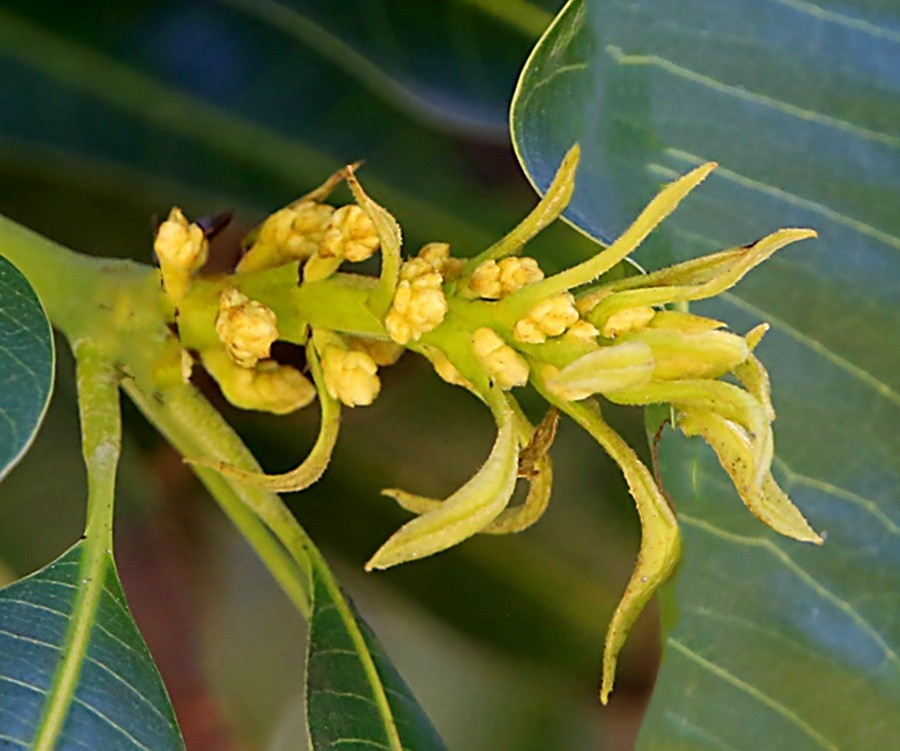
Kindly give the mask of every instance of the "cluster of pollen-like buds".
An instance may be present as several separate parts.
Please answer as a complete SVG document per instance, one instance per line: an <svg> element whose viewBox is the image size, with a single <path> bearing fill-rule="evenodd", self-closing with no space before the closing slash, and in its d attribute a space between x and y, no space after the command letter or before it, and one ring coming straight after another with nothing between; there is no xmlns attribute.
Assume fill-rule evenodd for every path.
<svg viewBox="0 0 900 751"><path fill-rule="evenodd" d="M503 390L508 390L514 387L523 386L527 383L529 374L529 366L524 357L507 344L491 328L479 328L473 334L473 349L476 356L486 369L497 386Z"/></svg>
<svg viewBox="0 0 900 751"><path fill-rule="evenodd" d="M513 336L517 342L539 344L543 342L548 338L562 335L570 327L579 322L579 314L575 306L574 296L569 291L541 301L514 325Z"/></svg>
<svg viewBox="0 0 900 751"><path fill-rule="evenodd" d="M321 360L326 386L331 397L350 407L370 405L379 394L381 385L377 373L378 366L370 353L361 349L351 349L343 338L336 334L318 329L314 334L314 342Z"/></svg>
<svg viewBox="0 0 900 751"><path fill-rule="evenodd" d="M238 265L238 271L248 272L270 267L294 260L304 260L315 254L322 242L336 209L331 206L309 200L305 200L275 212L262 223L255 241Z"/></svg>
<svg viewBox="0 0 900 751"><path fill-rule="evenodd" d="M461 293L469 297L477 297L485 299L500 299L519 290L526 285L539 281L544 278L544 274L533 257L512 257L502 258L499 262L492 259L486 260L476 267Z"/></svg>
<svg viewBox="0 0 900 751"><path fill-rule="evenodd" d="M423 334L434 329L441 324L448 310L448 304L442 288L443 278L441 273L429 259L417 257L405 262L400 270L400 280L396 288L391 307L385 319L385 326L392 340L401 345L420 339Z"/></svg>
<svg viewBox="0 0 900 751"><path fill-rule="evenodd" d="M724 323L685 311L685 304L719 295L780 248L816 234L809 230L782 229L756 242L652 272L606 278L716 165L705 164L663 188L619 239L587 260L547 278L534 258L520 255L525 244L563 212L572 194L579 150L571 149L537 208L507 235L472 259L453 258L447 243L428 243L414 257L403 260L401 230L392 216L365 194L350 166L261 224L232 278L194 279L206 256L206 237L175 208L156 239L165 293L174 304L179 341L171 341L160 383L182 383L178 370L186 352L196 353L227 399L239 406L283 414L306 405L317 395L322 408L319 438L307 459L285 475L265 475L227 467L218 469L275 490L299 490L316 481L327 465L338 434L341 407L370 405L382 389L378 369L393 364L406 349L425 356L443 380L468 389L492 410L498 435L487 459L470 480L443 500L394 489L386 492L415 516L375 552L365 568L380 569L437 553L477 533L500 534L523 530L540 518L549 500L553 471L548 453L559 413L567 415L586 430L620 466L642 521L641 547L636 567L610 623L604 651L602 700L611 689L617 656L630 628L649 598L674 570L681 551L675 515L651 471L602 417L599 398L623 405L670 404L676 428L707 440L749 511L778 532L802 541L822 542L772 477L774 413L766 370L754 352L767 327L761 324L743 336L726 330ZM530 384L552 407L543 421L533 427L516 401L512 389ZM303 345L312 382L296 366L271 359L274 341ZM363 261L381 249L379 277L337 272L342 261ZM346 179L357 204L334 209L323 202L339 181ZM529 485L523 503L510 503L519 478Z"/></svg>
<svg viewBox="0 0 900 751"><path fill-rule="evenodd" d="M229 287L221 293L218 314L215 325L216 333L234 362L243 368L253 368L259 360L269 357L272 344L278 339L277 319L275 313L261 302L251 300L237 290Z"/></svg>
<svg viewBox="0 0 900 751"><path fill-rule="evenodd" d="M176 207L171 210L167 219L160 224L154 242L154 250L159 261L163 287L167 295L176 303L184 297L188 290L192 277L206 262L208 255L208 242L201 227L194 223L189 223L180 209Z"/></svg>

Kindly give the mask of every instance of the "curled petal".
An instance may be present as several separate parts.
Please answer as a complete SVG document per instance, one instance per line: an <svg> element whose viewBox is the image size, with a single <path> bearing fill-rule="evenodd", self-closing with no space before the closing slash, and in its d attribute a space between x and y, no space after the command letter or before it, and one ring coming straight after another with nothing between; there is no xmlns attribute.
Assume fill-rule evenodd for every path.
<svg viewBox="0 0 900 751"><path fill-rule="evenodd" d="M772 404L770 380L768 372L760 360L751 353L747 360L734 369L734 374L747 391L759 401L763 408L769 421L774 420L776 415Z"/></svg>
<svg viewBox="0 0 900 751"><path fill-rule="evenodd" d="M692 380L652 381L643 385L604 394L609 400L621 404L644 405L654 403L670 403L680 410L700 409L712 411L744 427L752 436L753 475L755 488L759 489L771 465L774 449L771 425L763 405L753 396L735 385L718 381L697 379Z"/></svg>
<svg viewBox="0 0 900 751"><path fill-rule="evenodd" d="M382 255L380 276L377 284L369 296L368 307L379 319L383 319L389 308L400 277L402 234L396 219L385 209L367 195L355 176L353 167L348 167L347 181L357 202L369 218L374 226L380 242Z"/></svg>
<svg viewBox="0 0 900 751"><path fill-rule="evenodd" d="M513 404L520 444L524 435L527 442L519 456L517 475L529 482L529 490L523 503L514 507L507 507L490 523L481 530L481 534L510 534L523 531L538 521L548 506L552 488L552 463L549 456L549 449L555 436L559 412L554 409L549 411L537 428L533 429L517 406ZM384 489L382 493L396 500L402 508L416 514L423 514L443 506L443 500L418 495L398 489Z"/></svg>
<svg viewBox="0 0 900 751"><path fill-rule="evenodd" d="M593 394L610 392L641 385L650 381L656 365L652 350L643 342L635 341L603 347L580 357L552 375L546 376L546 388L556 396L567 401L583 399Z"/></svg>
<svg viewBox="0 0 900 751"><path fill-rule="evenodd" d="M610 246L592 258L544 280L528 286L510 296L501 304L519 309L524 313L541 300L591 282L625 258L649 235L652 230L670 214L687 194L701 183L717 165L711 162L700 166L665 187L647 206L628 229Z"/></svg>
<svg viewBox="0 0 900 751"><path fill-rule="evenodd" d="M559 217L570 201L574 188L575 173L580 157L580 147L576 143L566 154L548 189L539 202L523 221L497 242L478 255L467 262L463 278L467 278L482 263L489 260L496 260L518 252L530 240Z"/></svg>
<svg viewBox="0 0 900 751"><path fill-rule="evenodd" d="M587 319L600 328L609 317L622 310L638 307L659 305L672 302L701 300L715 296L732 287L753 268L767 259L778 250L792 243L817 236L814 230L790 228L778 230L747 247L730 250L682 263L646 275L630 277L604 286L579 298L579 310L590 311Z"/></svg>
<svg viewBox="0 0 900 751"><path fill-rule="evenodd" d="M647 603L657 590L671 575L680 558L681 540L675 515L647 468L623 439L603 419L595 400L579 402L558 402L536 378L536 384L546 398L571 417L586 430L620 466L631 494L635 501L641 524L641 542L636 565L622 598L611 619L605 641L600 699L605 704L612 689L618 655L635 621Z"/></svg>
<svg viewBox="0 0 900 751"><path fill-rule="evenodd" d="M387 568L407 561L423 558L446 549L479 532L499 515L509 502L515 487L517 472L517 436L511 407L500 390L492 390L490 397L492 410L498 423L498 435L488 458L484 464L472 478L437 507L429 510L406 524L387 540L366 564L366 570Z"/></svg>
<svg viewBox="0 0 900 751"><path fill-rule="evenodd" d="M302 490L312 485L322 476L331 458L338 435L340 424L340 403L328 393L319 360L311 341L306 350L321 408L320 429L317 439L307 458L296 468L286 473L271 475L249 471L225 463L194 460L190 463L210 465L223 474L249 483L273 492L289 492Z"/></svg>
<svg viewBox="0 0 900 751"><path fill-rule="evenodd" d="M682 410L678 425L685 435L700 435L713 449L721 465L729 475L745 505L756 517L779 533L797 540L822 544L822 539L810 526L802 514L777 484L771 472L767 473L759 489L754 487L752 447L745 432L738 426L723 417L708 410L692 410Z"/></svg>

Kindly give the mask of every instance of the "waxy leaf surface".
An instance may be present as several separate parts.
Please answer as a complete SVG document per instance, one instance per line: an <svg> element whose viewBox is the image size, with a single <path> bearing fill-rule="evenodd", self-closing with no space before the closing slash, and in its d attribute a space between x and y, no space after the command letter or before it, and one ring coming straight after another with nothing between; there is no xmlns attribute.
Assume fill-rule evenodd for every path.
<svg viewBox="0 0 900 751"><path fill-rule="evenodd" d="M10 262L3 258L0 247L0 481L6 475L28 449L40 424L49 401L53 382L54 348L49 322L37 297L26 279Z"/></svg>

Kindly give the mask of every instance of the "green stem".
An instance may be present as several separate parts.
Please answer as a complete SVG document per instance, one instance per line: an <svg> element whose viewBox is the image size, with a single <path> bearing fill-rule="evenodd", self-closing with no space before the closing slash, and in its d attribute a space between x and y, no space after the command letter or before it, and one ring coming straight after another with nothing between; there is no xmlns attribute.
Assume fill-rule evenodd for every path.
<svg viewBox="0 0 900 751"><path fill-rule="evenodd" d="M39 722L37 735L32 746L32 751L54 751L76 691L105 586L107 574L112 565L112 533L116 469L121 446L121 423L118 398L118 374L115 367L92 343L83 342L75 348L79 407L81 422L83 453L87 471L88 494L87 521L78 578L79 582L59 663L56 669Z"/></svg>
<svg viewBox="0 0 900 751"><path fill-rule="evenodd" d="M301 614L308 619L312 608L310 564L306 546L311 544L295 519L277 496L248 484L229 480L213 469L194 465L192 469L230 519L253 548ZM260 471L259 465L221 416L204 398L188 385L166 391L163 399L143 394L133 381L126 380L122 387L147 418L183 456L199 456L254 471Z"/></svg>
<svg viewBox="0 0 900 751"><path fill-rule="evenodd" d="M229 516L253 545L282 587L295 592L299 586L303 588L303 605L298 607L309 621L312 613L314 581L318 581L326 590L350 636L374 694L378 710L384 717L392 751L401 751L402 747L392 710L376 665L353 613L327 563L312 541L277 495L233 479L227 479L213 470L194 465L194 470ZM125 382L125 389L147 416L183 455L197 455L256 472L260 471L259 465L239 437L215 409L189 385L167 391L164 400L146 398L132 382ZM278 539L293 557L293 571L286 571L285 562L292 563L259 524L260 519ZM258 536L260 532L267 534L268 544L260 546ZM298 580L296 573L298 565L304 577ZM257 539L251 539L248 533L253 533Z"/></svg>
<svg viewBox="0 0 900 751"><path fill-rule="evenodd" d="M112 290L121 289L123 285L145 279L150 268L126 261L94 258L74 252L0 215L0 253L10 261L23 273L38 295L54 325L73 340L82 338L100 318L97 313L99 305L114 298ZM109 311L104 309L102 319L109 319Z"/></svg>

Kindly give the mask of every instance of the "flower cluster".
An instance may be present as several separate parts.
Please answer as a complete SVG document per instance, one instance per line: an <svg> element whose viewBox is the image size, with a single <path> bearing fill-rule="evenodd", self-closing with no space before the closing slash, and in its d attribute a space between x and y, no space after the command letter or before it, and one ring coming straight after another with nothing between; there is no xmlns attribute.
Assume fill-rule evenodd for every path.
<svg viewBox="0 0 900 751"><path fill-rule="evenodd" d="M677 427L687 435L701 435L712 447L748 509L771 528L800 541L822 542L771 476L774 416L767 372L754 352L767 327L763 324L742 335L728 330L724 323L687 312L685 304L720 294L783 246L815 235L804 229L782 229L750 245L727 250L649 273L605 279L716 165L706 163L662 189L618 240L583 262L549 277L522 250L529 240L561 214L572 195L579 150L571 149L539 205L508 235L472 259L454 258L446 243L428 243L413 257L402 260L400 229L393 217L362 190L351 166L333 175L325 184L268 218L252 233L234 275L196 276L206 254L203 234L175 208L156 239L164 294L171 302L181 349L195 353L229 400L239 406L282 414L304 406L318 396L322 409L319 438L307 459L290 473L264 476L224 466L220 470L275 490L298 490L318 480L327 465L339 431L341 408L372 404L380 391L379 368L392 364L407 349L427 358L445 381L466 388L492 410L498 433L487 459L470 480L443 500L394 489L384 492L415 515L376 551L365 568L382 569L442 551L477 533L499 534L520 531L536 521L547 506L553 477L549 451L559 413L567 415L586 430L621 467L643 525L637 565L610 624L605 645L601 699L607 701L618 653L639 612L679 561L680 541L675 516L653 476L634 451L603 419L600 398L623 405L671 404ZM552 407L541 425L530 424L511 391L528 384L538 391ZM311 378L271 355L276 340L304 347ZM381 250L381 273L375 278L341 267L364 260ZM336 185L346 179L357 203L336 208L325 202ZM519 479L530 486L523 503L509 505Z"/></svg>

